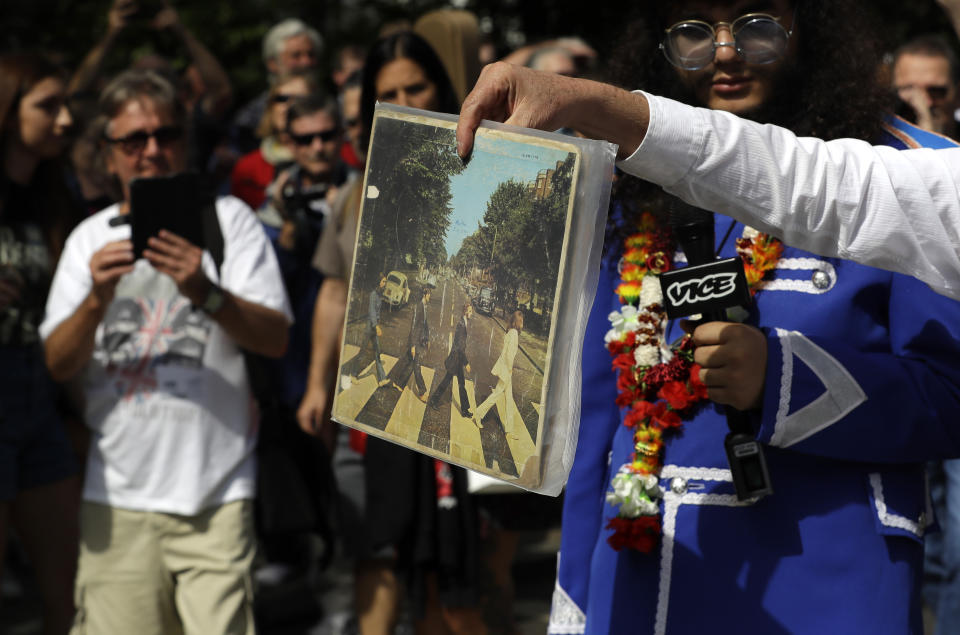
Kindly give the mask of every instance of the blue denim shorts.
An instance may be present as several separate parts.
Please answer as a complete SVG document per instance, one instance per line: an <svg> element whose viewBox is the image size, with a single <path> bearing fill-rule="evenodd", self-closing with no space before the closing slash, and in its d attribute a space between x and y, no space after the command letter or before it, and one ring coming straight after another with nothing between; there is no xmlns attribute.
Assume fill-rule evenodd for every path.
<svg viewBox="0 0 960 635"><path fill-rule="evenodd" d="M57 392L45 366L42 350L39 346L0 348L0 501L12 501L20 491L62 480L77 472L76 457L67 437L56 403Z"/></svg>

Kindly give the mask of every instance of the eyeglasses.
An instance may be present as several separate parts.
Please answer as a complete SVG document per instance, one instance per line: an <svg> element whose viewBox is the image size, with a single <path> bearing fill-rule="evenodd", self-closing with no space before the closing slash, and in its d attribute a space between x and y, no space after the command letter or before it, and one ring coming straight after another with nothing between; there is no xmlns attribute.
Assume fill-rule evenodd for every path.
<svg viewBox="0 0 960 635"><path fill-rule="evenodd" d="M104 134L105 141L118 145L123 153L131 155L140 153L145 149L150 138L153 138L158 146L166 147L180 140L183 134L182 128L175 126L162 126L151 132L139 130L118 138L112 138Z"/></svg>
<svg viewBox="0 0 960 635"><path fill-rule="evenodd" d="M327 130L312 133L300 134L295 134L291 132L290 136L294 143L300 146L308 146L312 144L314 139L318 138L325 143L335 139L340 133L339 129L334 128Z"/></svg>
<svg viewBox="0 0 960 635"><path fill-rule="evenodd" d="M685 70L698 70L708 65L714 60L717 48L726 46L734 48L744 61L754 64L768 64L776 61L783 56L793 29L786 30L779 22L779 18L760 13L742 15L731 23L719 22L713 25L699 20L690 20L679 22L666 29L666 35L660 47L666 58L673 66ZM729 29L734 41L717 43L717 31L721 26Z"/></svg>

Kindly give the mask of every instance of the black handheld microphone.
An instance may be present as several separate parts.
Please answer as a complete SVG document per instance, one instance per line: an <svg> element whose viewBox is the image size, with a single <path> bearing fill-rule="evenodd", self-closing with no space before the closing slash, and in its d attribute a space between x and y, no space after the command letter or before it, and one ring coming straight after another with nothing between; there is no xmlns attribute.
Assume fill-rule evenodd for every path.
<svg viewBox="0 0 960 635"><path fill-rule="evenodd" d="M689 266L661 274L661 283L667 315L672 319L700 313L705 321L727 321L726 309L735 306L747 306L750 302L750 296L740 257L716 261L714 249L714 218L712 213L676 200L670 209L670 226L677 241L687 258ZM746 413L729 406L724 407L730 432L726 436L724 444L738 499L743 500L765 496L773 492L762 446L756 441Z"/></svg>

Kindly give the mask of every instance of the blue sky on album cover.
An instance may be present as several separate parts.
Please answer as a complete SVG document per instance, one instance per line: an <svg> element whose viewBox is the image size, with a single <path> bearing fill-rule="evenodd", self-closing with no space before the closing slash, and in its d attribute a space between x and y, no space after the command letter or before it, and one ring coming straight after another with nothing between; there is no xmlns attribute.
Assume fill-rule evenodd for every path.
<svg viewBox="0 0 960 635"><path fill-rule="evenodd" d="M570 154L568 150L538 146L486 135L478 135L472 157L466 169L460 174L452 177L450 181L452 198L451 205L454 210L445 243L448 258L457 253L463 240L475 231L482 220L490 197L500 183L512 179L527 183L533 182L540 170L551 168Z"/></svg>

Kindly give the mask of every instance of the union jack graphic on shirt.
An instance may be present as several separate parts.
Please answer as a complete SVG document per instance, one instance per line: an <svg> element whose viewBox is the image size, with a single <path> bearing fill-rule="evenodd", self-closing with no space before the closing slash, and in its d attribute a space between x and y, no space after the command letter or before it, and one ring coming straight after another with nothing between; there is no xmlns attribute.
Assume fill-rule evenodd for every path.
<svg viewBox="0 0 960 635"><path fill-rule="evenodd" d="M211 324L203 313L195 309L181 295L170 299L159 299L122 297L114 300L103 323L103 329L97 354L104 366L118 398L126 400L143 398L158 390L180 393L183 389L174 381L162 386L157 377L158 368L171 365L200 368Z"/></svg>

